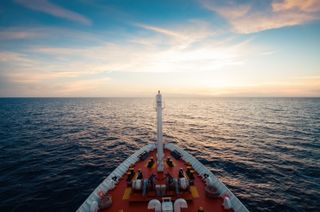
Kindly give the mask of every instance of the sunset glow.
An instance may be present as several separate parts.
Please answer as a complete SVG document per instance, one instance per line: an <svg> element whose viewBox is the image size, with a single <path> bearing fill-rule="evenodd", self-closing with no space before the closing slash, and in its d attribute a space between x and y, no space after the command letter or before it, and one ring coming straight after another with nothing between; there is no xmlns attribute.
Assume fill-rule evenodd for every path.
<svg viewBox="0 0 320 212"><path fill-rule="evenodd" d="M320 4L318 0L287 0L245 1L227 0L161 1L86 1L72 2L39 0L17 0L3 2L0 7L0 96L150 96L158 89L169 95L232 96L320 96Z"/></svg>

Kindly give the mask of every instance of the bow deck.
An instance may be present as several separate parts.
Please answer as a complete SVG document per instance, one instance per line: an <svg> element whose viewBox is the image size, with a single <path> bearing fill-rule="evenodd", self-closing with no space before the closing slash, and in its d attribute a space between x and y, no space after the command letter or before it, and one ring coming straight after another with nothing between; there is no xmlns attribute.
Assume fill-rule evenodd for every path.
<svg viewBox="0 0 320 212"><path fill-rule="evenodd" d="M111 207L101 211L106 211L117 212L121 211L125 212L129 211L131 212L154 211L149 209L147 209L148 201L154 199L162 201L162 197L156 195L154 190L150 191L144 196L142 195L142 191L135 191L128 185L127 180L128 173L119 179L117 186L113 190L109 191L109 194L112 198L113 202ZM190 186L187 190L177 195L175 191L166 191L165 197L171 197L172 201L178 198L184 198L188 204L188 208L183 208L182 211L197 211L201 206L206 211L233 211L223 209L223 201L222 197L213 198L213 199L206 197L205 192L205 184L200 176L194 171L194 184ZM156 152L154 149L145 160L138 161L133 167L136 173L141 169L144 178L149 178L152 174L156 174L156 180L157 184L166 184L165 179L165 174L169 172L172 177L177 178L180 168L183 168L184 172L187 168L188 164L180 158L178 160L171 156L170 150L165 149L165 158L169 157L173 163L174 167L169 167L167 163L164 164L164 172L159 174L155 163L151 168L147 168L148 161L152 158L156 158Z"/></svg>

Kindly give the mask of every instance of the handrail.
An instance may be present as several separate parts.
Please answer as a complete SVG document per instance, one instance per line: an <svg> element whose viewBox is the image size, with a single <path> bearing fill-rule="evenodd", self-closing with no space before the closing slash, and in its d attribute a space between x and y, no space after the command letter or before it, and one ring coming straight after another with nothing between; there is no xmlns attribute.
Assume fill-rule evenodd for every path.
<svg viewBox="0 0 320 212"><path fill-rule="evenodd" d="M248 210L238 198L220 181L219 180L212 172L194 157L190 154L177 146L171 143L167 143L166 145L165 143L165 148L170 150L171 151L175 150L179 152L182 156L182 159L190 163L193 167L198 173L200 175L203 177L204 174L207 174L213 181L214 186L215 186L220 194L220 196L228 196L230 199L232 206L233 210L236 212L248 212Z"/></svg>
<svg viewBox="0 0 320 212"><path fill-rule="evenodd" d="M138 150L124 161L115 169L111 172L108 177L103 180L99 185L89 196L78 209L77 212L89 212L92 204L99 201L99 196L98 194L100 191L107 192L112 189L113 189L117 181L114 181L112 178L116 176L118 179L122 177L126 172L130 166L131 164L135 164L139 159L138 157L141 153L146 152L144 151L149 152L155 149L155 144L149 144L145 146Z"/></svg>

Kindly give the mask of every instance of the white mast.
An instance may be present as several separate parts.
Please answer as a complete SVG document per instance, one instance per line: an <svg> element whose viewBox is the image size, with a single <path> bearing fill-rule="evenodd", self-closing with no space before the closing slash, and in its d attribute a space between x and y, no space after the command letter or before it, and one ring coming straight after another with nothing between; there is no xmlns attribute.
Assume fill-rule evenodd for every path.
<svg viewBox="0 0 320 212"><path fill-rule="evenodd" d="M160 91L158 91L158 93L156 96L156 102L157 120L157 165L158 163L157 170L159 172L163 172L164 167L163 160L164 154L163 145L163 141L162 122L162 97L160 93Z"/></svg>

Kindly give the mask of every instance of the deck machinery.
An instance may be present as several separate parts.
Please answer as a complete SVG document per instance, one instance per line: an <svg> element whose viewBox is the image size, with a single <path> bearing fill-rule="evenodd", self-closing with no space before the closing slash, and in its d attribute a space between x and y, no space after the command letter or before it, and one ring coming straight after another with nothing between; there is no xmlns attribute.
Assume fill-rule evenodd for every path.
<svg viewBox="0 0 320 212"><path fill-rule="evenodd" d="M247 209L234 194L207 169L204 165L191 155L174 144L163 142L162 121L162 113L163 107L161 94L159 90L156 96L157 130L157 139L156 143L146 145L137 151L118 166L90 195L78 209L77 211L82 212L108 211L113 212L139 212L150 211L163 212L194 212L198 211L215 212L224 211L247 212Z"/></svg>

